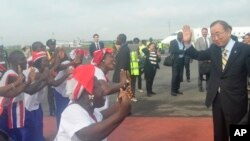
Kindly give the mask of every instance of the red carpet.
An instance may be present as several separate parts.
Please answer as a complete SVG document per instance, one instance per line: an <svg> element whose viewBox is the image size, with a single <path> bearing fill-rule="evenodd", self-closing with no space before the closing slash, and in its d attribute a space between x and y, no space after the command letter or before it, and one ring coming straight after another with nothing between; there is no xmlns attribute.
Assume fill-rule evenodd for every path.
<svg viewBox="0 0 250 141"><path fill-rule="evenodd" d="M108 137L108 141L209 141L213 140L212 117L129 117ZM44 122L44 132L45 136L48 141L53 139L56 133L55 126L56 128L55 119L51 117L45 117Z"/></svg>

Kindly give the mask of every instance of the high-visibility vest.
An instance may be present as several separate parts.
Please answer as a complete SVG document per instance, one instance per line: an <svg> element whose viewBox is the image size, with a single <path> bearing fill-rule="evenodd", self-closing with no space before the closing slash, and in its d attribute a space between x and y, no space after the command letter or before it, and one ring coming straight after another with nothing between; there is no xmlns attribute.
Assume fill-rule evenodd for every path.
<svg viewBox="0 0 250 141"><path fill-rule="evenodd" d="M130 61L131 71L131 75L136 75L134 76L139 75L139 64L138 60L137 53L136 51L131 51L130 54Z"/></svg>
<svg viewBox="0 0 250 141"><path fill-rule="evenodd" d="M161 49L163 48L163 46L161 42L158 43L158 48Z"/></svg>
<svg viewBox="0 0 250 141"><path fill-rule="evenodd" d="M145 55L142 50L145 48L146 48L146 46L142 44L143 45L139 46L139 50L140 56L139 58L141 58L145 56Z"/></svg>

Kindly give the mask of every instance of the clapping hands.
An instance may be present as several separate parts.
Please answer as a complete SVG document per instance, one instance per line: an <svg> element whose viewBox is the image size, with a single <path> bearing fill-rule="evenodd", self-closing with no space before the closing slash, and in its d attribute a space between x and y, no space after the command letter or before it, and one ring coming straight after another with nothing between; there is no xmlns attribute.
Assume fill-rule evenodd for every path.
<svg viewBox="0 0 250 141"><path fill-rule="evenodd" d="M118 101L120 105L120 111L127 115L128 114L130 113L131 109L131 101L128 96L128 92L126 90L120 89L120 92L118 97Z"/></svg>
<svg viewBox="0 0 250 141"><path fill-rule="evenodd" d="M15 84L15 86L19 85L19 84L23 83L23 82L25 78L22 72L21 66L19 64L18 69L18 75L17 79L14 84Z"/></svg>
<svg viewBox="0 0 250 141"><path fill-rule="evenodd" d="M35 81L36 77L36 75L35 68L31 67L29 72L27 84L30 84Z"/></svg>
<svg viewBox="0 0 250 141"><path fill-rule="evenodd" d="M129 83L129 80L126 78L130 78L129 72L122 69L121 68L120 75L120 83L124 84L124 88L128 87L127 86L127 83Z"/></svg>

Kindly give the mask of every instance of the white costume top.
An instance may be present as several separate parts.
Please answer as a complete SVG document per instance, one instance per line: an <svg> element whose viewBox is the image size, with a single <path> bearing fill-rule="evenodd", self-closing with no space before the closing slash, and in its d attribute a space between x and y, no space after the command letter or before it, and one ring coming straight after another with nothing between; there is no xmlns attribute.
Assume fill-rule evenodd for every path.
<svg viewBox="0 0 250 141"><path fill-rule="evenodd" d="M46 93L47 93L47 89L48 89L46 85L44 88L43 88L39 91L32 95L30 95L26 93L25 94L24 103L25 101L24 105L25 103L25 108L29 111L37 110L38 109L40 104L43 100ZM24 69L23 73L26 79L26 81L28 81L28 77L30 70L30 68L29 68L25 70ZM38 69L35 68L35 72L38 72Z"/></svg>
<svg viewBox="0 0 250 141"><path fill-rule="evenodd" d="M66 93L66 80L59 85L55 87L54 87L56 91L60 93L63 97L68 97L68 95ZM63 70L62 70L58 72L55 78L55 80L57 80L64 76L67 70L67 69ZM60 64L68 64L71 62L68 60L64 61Z"/></svg>
<svg viewBox="0 0 250 141"><path fill-rule="evenodd" d="M95 78L96 76L98 80L103 80L107 82L107 77L106 79L105 75L101 69L95 66ZM102 111L108 108L109 106L109 97L108 96L104 96L105 100L105 103L103 107L97 108L96 109L100 111Z"/></svg>
<svg viewBox="0 0 250 141"><path fill-rule="evenodd" d="M59 127L58 132L54 141L81 141L76 135L75 133L79 131L79 130L92 124L96 123L96 122L89 114L86 110L82 108L79 104L74 103L69 105L68 105L62 113L61 116L60 126ZM98 111L96 110L95 109L93 114L98 122L102 121L103 117L101 113ZM105 141L106 141L106 139L102 140Z"/></svg>
<svg viewBox="0 0 250 141"><path fill-rule="evenodd" d="M8 77L13 76L18 77L18 74L14 71L10 69L11 70L7 70L2 77L0 83L0 87L8 85L7 84ZM18 96L14 97L13 102L13 103L16 102L22 101L24 98L24 94L19 94ZM3 99L6 99L4 97L0 97L1 100L0 101ZM3 105L7 106L6 103Z"/></svg>

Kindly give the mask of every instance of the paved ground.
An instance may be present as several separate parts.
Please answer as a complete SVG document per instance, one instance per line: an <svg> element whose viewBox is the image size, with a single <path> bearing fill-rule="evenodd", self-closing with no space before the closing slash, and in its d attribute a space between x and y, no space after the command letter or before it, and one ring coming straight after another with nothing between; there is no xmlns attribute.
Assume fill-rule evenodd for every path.
<svg viewBox="0 0 250 141"><path fill-rule="evenodd" d="M151 97L147 97L145 87L145 81L143 81L143 87L144 93L136 92L136 96L138 100L136 103L133 103L132 113L136 116L211 116L211 109L206 108L204 104L206 92L202 93L198 91L197 84L197 63L195 60L191 65L191 82L187 83L185 78L184 81L181 85L180 91L184 93L183 95L173 96L170 95L171 79L171 67L161 66L156 75L154 85L152 90L158 94Z"/></svg>
<svg viewBox="0 0 250 141"><path fill-rule="evenodd" d="M145 82L143 79L143 87L144 93L140 93L136 90L136 96L138 100L137 102L133 103L132 114L135 116L211 116L211 109L206 108L204 104L206 92L199 92L197 86L197 61L193 61L190 66L191 70L191 83L186 82L185 75L184 76L184 81L181 85L180 91L184 92L184 95L179 95L175 97L170 95L171 70L171 67L162 66L162 61L160 68L157 72L155 79L153 90L157 94L151 97L147 97L145 91ZM44 114L48 116L48 106L46 98L43 104ZM116 95L110 95L111 103L115 102ZM110 74L112 77L112 72Z"/></svg>

